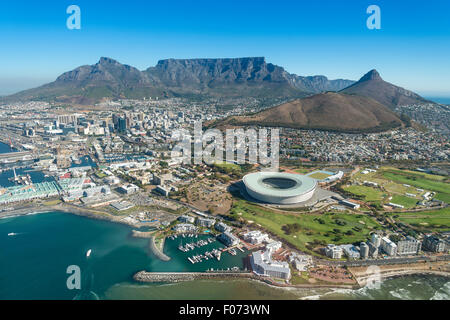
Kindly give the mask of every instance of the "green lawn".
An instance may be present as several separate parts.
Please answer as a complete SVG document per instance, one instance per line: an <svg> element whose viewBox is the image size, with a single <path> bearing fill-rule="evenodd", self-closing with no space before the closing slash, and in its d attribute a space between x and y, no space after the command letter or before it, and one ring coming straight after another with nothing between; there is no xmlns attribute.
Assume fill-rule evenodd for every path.
<svg viewBox="0 0 450 320"><path fill-rule="evenodd" d="M422 173L418 173L410 171L405 171L394 169L389 169L381 173L384 177L392 181L410 185L427 190L437 192L436 198L445 202L450 203L450 184L444 181L444 177L431 175Z"/></svg>
<svg viewBox="0 0 450 320"><path fill-rule="evenodd" d="M294 171L301 174L305 174L311 171L311 169L309 168L305 168L301 167L303 168L296 168Z"/></svg>
<svg viewBox="0 0 450 320"><path fill-rule="evenodd" d="M402 205L406 208L414 208L419 200L417 199L406 196L398 195L393 195L393 197L391 201L390 202L397 204Z"/></svg>
<svg viewBox="0 0 450 320"><path fill-rule="evenodd" d="M101 179L107 177L107 175L100 171L97 171L96 173L95 171L95 175L99 178Z"/></svg>
<svg viewBox="0 0 450 320"><path fill-rule="evenodd" d="M236 164L224 162L217 162L213 164L216 167L227 173L236 172L240 172L242 171L240 166Z"/></svg>
<svg viewBox="0 0 450 320"><path fill-rule="evenodd" d="M322 180L330 176L331 175L321 172L317 172L315 173L308 176L310 177L318 180Z"/></svg>
<svg viewBox="0 0 450 320"><path fill-rule="evenodd" d="M423 231L438 232L450 231L450 207L442 209L429 211L425 211L410 213L402 212L404 213L392 213L391 216L398 216L395 220L405 223L409 224L419 229L423 229Z"/></svg>
<svg viewBox="0 0 450 320"><path fill-rule="evenodd" d="M418 192L417 188L423 189L427 191L432 191L436 192L435 198L450 204L450 183L446 181L447 177L406 170L402 170L391 167L383 167L375 173L371 173L364 175L359 173L354 176L354 179L360 182L367 181L376 182L392 195L405 195L405 193L411 193L420 196L425 192ZM405 186L404 184L411 186L409 187Z"/></svg>
<svg viewBox="0 0 450 320"><path fill-rule="evenodd" d="M344 187L344 191L345 190L359 196L363 196L365 201L373 202L374 201L382 201L385 196L385 195L381 190L371 187L365 186L353 185L348 187Z"/></svg>
<svg viewBox="0 0 450 320"><path fill-rule="evenodd" d="M370 231L380 227L378 223L372 218L368 216L360 214L350 214L334 212L323 214L307 214L281 213L252 204L244 200L236 200L231 211L232 216L237 219L242 218L249 222L261 225L265 229L286 240L293 245L303 251L312 253L313 246L323 246L329 243L341 244L359 242L367 239ZM288 235L283 231L282 227L286 225L298 223L301 229ZM312 245L315 241L316 245Z"/></svg>

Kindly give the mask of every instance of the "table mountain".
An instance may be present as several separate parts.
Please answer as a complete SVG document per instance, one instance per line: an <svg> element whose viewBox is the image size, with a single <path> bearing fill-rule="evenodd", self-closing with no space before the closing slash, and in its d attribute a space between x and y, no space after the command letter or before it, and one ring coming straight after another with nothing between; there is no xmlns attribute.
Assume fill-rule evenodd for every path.
<svg viewBox="0 0 450 320"><path fill-rule="evenodd" d="M61 75L53 82L37 88L23 91L5 98L7 100L50 100L83 103L93 103L105 97L112 98L137 98L163 96L185 96L200 95L204 96L269 97L279 97L294 98L303 97L314 93L331 90L338 91L354 83L350 80L329 80L323 76L302 77L289 73L279 66L266 62L264 57L235 58L225 59L169 59L159 61L156 66L141 71L131 66L122 64L110 58L102 57L97 64L82 66Z"/></svg>

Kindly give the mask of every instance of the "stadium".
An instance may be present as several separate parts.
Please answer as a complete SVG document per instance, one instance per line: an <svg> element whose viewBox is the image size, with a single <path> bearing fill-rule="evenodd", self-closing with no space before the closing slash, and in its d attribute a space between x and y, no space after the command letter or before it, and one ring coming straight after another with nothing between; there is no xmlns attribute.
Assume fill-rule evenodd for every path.
<svg viewBox="0 0 450 320"><path fill-rule="evenodd" d="M304 202L311 199L317 187L317 181L314 179L303 175L297 174L273 172L257 172L244 176L243 181L248 195L255 199L266 203L277 204L294 204Z"/></svg>

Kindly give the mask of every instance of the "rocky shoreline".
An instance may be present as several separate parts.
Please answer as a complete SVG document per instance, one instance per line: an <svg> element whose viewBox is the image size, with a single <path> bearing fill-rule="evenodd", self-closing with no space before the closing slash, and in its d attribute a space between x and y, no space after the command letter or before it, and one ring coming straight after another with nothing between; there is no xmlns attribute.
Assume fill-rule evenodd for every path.
<svg viewBox="0 0 450 320"><path fill-rule="evenodd" d="M173 283L185 281L204 280L218 279L233 278L252 278L254 279L258 277L252 273L245 272L239 273L241 272L152 272L140 271L133 276L134 281L149 283L158 283L169 282Z"/></svg>
<svg viewBox="0 0 450 320"><path fill-rule="evenodd" d="M401 265L396 265L386 266L380 269L379 273L375 273L367 268L364 270L361 268L350 268L350 270L361 287L365 286L369 282L380 280L381 281L386 279L410 275L424 274L425 275L435 275L439 276L450 277L450 263L446 261L442 261L438 262L431 262L419 264Z"/></svg>
<svg viewBox="0 0 450 320"><path fill-rule="evenodd" d="M29 215L47 213L55 211L63 212L85 217L91 218L99 220L103 220L127 225L138 228L142 225L132 223L123 219L123 217L114 216L106 212L89 209L75 206L72 205L60 204L57 205L47 206L33 206L25 207L8 211L0 212L0 218L9 218Z"/></svg>

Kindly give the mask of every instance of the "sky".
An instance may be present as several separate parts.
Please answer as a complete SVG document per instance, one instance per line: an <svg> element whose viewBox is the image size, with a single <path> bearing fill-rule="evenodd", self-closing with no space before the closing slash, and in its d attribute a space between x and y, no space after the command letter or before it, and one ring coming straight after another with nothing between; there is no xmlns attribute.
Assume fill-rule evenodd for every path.
<svg viewBox="0 0 450 320"><path fill-rule="evenodd" d="M386 0L321 0L317 1L291 0L197 0L174 1L134 0L121 1L115 0L81 0L29 1L17 0L0 2L0 95L5 95L53 81L61 74L82 65L95 64L101 56L109 57L142 70L155 65L159 59L176 58L211 58L265 56L267 61L283 67L289 72L304 76L321 74L333 79L340 78L356 80L371 69L377 69L385 80L427 96L450 96L450 0ZM71 5L78 5L81 10L81 30L69 30L66 25L67 9ZM370 5L378 5L381 11L381 29L370 30L365 23L370 15L366 11Z"/></svg>

